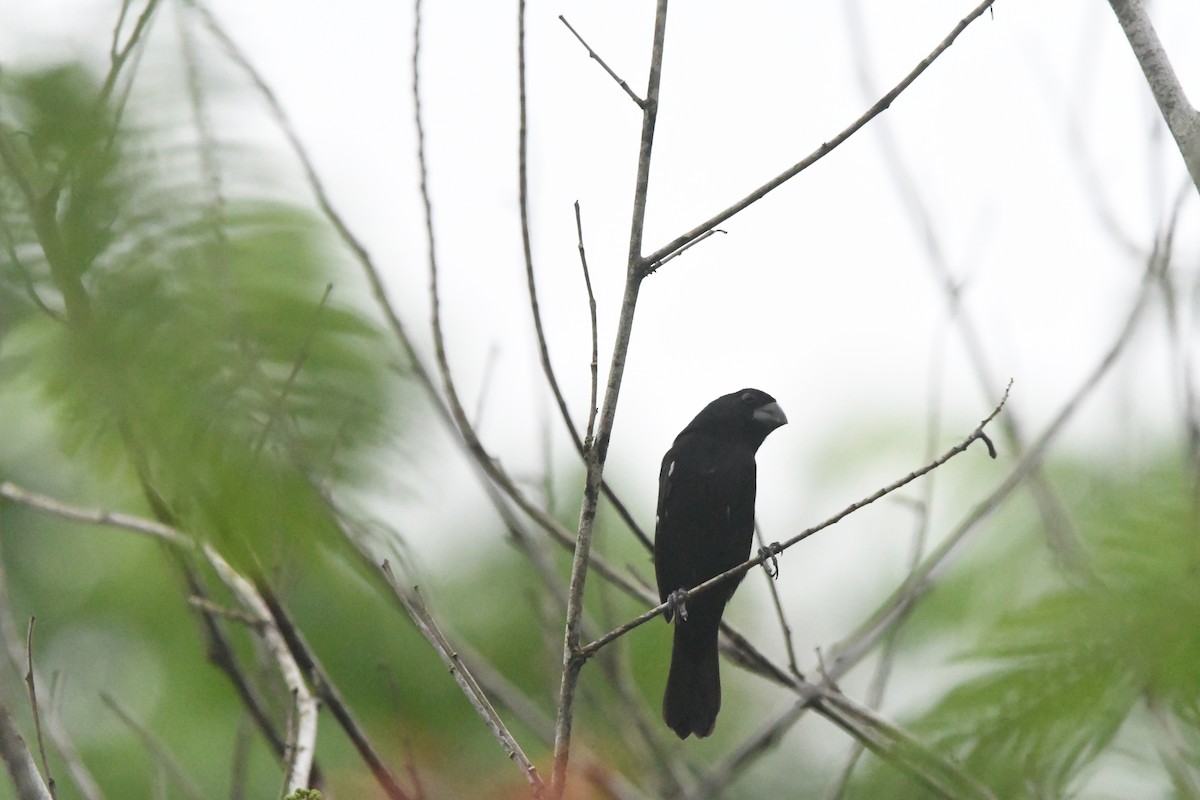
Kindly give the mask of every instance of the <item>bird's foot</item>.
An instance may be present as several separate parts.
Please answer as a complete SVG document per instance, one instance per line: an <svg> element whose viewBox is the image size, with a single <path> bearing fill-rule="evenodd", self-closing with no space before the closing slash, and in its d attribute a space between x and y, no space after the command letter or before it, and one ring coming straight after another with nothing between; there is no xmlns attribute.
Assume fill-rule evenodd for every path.
<svg viewBox="0 0 1200 800"><path fill-rule="evenodd" d="M687 590L683 589L677 589L670 594L667 598L667 608L665 614L667 621L670 622L674 618L686 622L688 618L686 604L689 595Z"/></svg>
<svg viewBox="0 0 1200 800"><path fill-rule="evenodd" d="M779 569L777 555L781 552L782 546L778 541L768 546L759 548L758 554L763 560L762 565L768 576L773 579L777 579L779 574Z"/></svg>

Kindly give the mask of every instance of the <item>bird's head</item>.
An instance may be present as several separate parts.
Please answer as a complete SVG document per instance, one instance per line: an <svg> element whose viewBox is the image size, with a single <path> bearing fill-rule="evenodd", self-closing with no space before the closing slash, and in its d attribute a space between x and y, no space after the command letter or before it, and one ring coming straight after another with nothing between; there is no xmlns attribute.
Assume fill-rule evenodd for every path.
<svg viewBox="0 0 1200 800"><path fill-rule="evenodd" d="M734 436L750 443L756 449L773 430L787 423L787 418L782 409L772 396L760 390L747 388L718 398L706 406L685 429L683 433L703 431L723 436Z"/></svg>

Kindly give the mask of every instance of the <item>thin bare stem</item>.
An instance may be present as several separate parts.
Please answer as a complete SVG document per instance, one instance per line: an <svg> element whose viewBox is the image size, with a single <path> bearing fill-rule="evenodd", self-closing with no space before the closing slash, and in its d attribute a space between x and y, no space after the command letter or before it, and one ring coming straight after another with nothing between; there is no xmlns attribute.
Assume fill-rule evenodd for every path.
<svg viewBox="0 0 1200 800"><path fill-rule="evenodd" d="M190 537L171 526L131 515L99 509L89 509L68 504L51 497L30 491L9 482L1 482L0 487L0 496L26 506L40 510L66 519L98 525L116 527L160 539L174 546L191 549L195 545Z"/></svg>
<svg viewBox="0 0 1200 800"><path fill-rule="evenodd" d="M590 398L585 441L585 448L591 448L594 436L594 429L598 408L597 404L598 392L598 338L597 307L587 261L582 228L580 203L577 199L574 204L574 210L577 233L578 250L588 299L592 348L590 366ZM644 534L635 528L635 534L644 540L643 544L649 544ZM614 499L609 494L610 500Z"/></svg>
<svg viewBox="0 0 1200 800"><path fill-rule="evenodd" d="M104 800L103 792L82 759L69 734L52 708L41 723L63 762L67 773L84 800ZM32 673L36 682L45 686L44 681L28 658L29 644L25 643L24 650L12 611L13 606L8 588L7 575L2 558L0 558L0 637L10 664L18 672L24 666Z"/></svg>
<svg viewBox="0 0 1200 800"><path fill-rule="evenodd" d="M664 258L649 264L646 268L646 274L652 274L669 262L684 254L689 250L717 233L726 234L727 232L721 229L714 228L704 232L704 233L677 250L671 253Z"/></svg>
<svg viewBox="0 0 1200 800"><path fill-rule="evenodd" d="M786 617L776 583L779 573L773 573L764 568L763 574L770 595L777 620L779 624L787 655L789 669L795 677L804 678L798 667L796 656L792 631ZM760 526L756 519L754 527L755 536L761 550L766 552L767 546Z"/></svg>
<svg viewBox="0 0 1200 800"><path fill-rule="evenodd" d="M33 638L35 626L35 617L30 616L26 644L26 658L27 666L25 677L34 723L36 741L48 790L52 796L57 797L56 786L48 761L44 740L41 714L37 696L33 654Z"/></svg>
<svg viewBox="0 0 1200 800"><path fill-rule="evenodd" d="M598 499L630 342L638 292L645 271L641 254L651 158L659 99L666 26L667 0L658 0L648 82L635 183L625 286L602 410L593 447L588 449L585 458L587 471L571 573L563 648L562 678L559 693L552 781L552 797L558 800L565 790L576 692L579 674L585 660L578 657L584 590L589 564Z"/></svg>
<svg viewBox="0 0 1200 800"><path fill-rule="evenodd" d="M852 123L793 166L765 183L745 197L687 232L678 236L646 257L645 264L652 265L664 262L666 258L759 200L830 153L874 118L884 111L939 57L949 48L966 28L992 6L995 0L984 0L955 26L945 38L895 86Z"/></svg>
<svg viewBox="0 0 1200 800"><path fill-rule="evenodd" d="M562 14L558 16L560 20L583 46L587 49L589 56L597 62L605 71L640 108L645 109L646 102L636 94L624 80L620 78L571 25Z"/></svg>
<svg viewBox="0 0 1200 800"><path fill-rule="evenodd" d="M95 103L95 108L101 108L107 102L115 88L116 83L125 64L136 46L140 43L157 8L159 0L147 0L146 6L140 14L123 46L118 45L119 32L127 12L127 7L122 8L117 25L113 33L113 38L110 49L110 66Z"/></svg>
<svg viewBox="0 0 1200 800"><path fill-rule="evenodd" d="M484 720L511 760L519 766L526 779L540 798L545 786L540 774L516 741L456 649L445 636L428 610L415 586L411 593L400 587L388 562L384 561L381 568L396 596L428 642L432 645L473 707Z"/></svg>
<svg viewBox="0 0 1200 800"><path fill-rule="evenodd" d="M128 727L133 731L156 763L160 767L187 800L204 800L205 795L195 783L184 771L178 760L161 739L156 736L152 730L136 719L127 711L107 692L101 692L100 697L103 703Z"/></svg>

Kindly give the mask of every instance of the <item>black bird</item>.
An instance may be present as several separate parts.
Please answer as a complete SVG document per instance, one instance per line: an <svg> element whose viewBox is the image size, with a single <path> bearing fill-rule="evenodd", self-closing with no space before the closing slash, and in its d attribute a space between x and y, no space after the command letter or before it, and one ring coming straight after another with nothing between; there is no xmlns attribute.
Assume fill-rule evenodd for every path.
<svg viewBox="0 0 1200 800"><path fill-rule="evenodd" d="M673 593L693 587L745 561L750 555L753 535L756 486L756 451L771 431L787 423L785 413L771 396L757 389L746 389L718 398L703 409L677 437L663 459L660 474L654 553L657 582L661 601L666 603ZM704 738L713 732L721 701L718 656L718 629L724 609L740 581L740 575L688 600L682 607L669 607L665 615L668 623L675 617L672 657L663 702L663 720L683 740L693 733Z"/></svg>

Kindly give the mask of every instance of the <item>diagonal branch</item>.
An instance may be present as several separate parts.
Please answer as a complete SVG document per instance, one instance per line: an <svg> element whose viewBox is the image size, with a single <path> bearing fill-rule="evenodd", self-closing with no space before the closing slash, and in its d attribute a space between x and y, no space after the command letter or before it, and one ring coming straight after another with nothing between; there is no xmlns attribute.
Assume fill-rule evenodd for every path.
<svg viewBox="0 0 1200 800"><path fill-rule="evenodd" d="M976 429L962 441L929 463L877 491L868 497L853 503L822 522L804 530L783 542L770 545L764 552L688 590L687 597L694 597L725 581L741 575L810 536L835 524L844 518L938 468L965 450L975 441L981 440L987 445L990 456L996 457L994 447L983 429L999 414L1008 398L1008 389L990 414L980 422ZM579 658L588 658L601 648L629 631L656 617L668 608L669 603L662 603L580 649Z"/></svg>
<svg viewBox="0 0 1200 800"><path fill-rule="evenodd" d="M435 649L471 704L486 722L509 756L521 769L538 797L542 795L545 785L539 773L510 732L473 675L466 666L456 649L445 636L429 612L415 587L411 594L400 587L389 563L385 560L382 565L382 569L394 593L422 634Z"/></svg>
<svg viewBox="0 0 1200 800"><path fill-rule="evenodd" d="M1173 137L1196 187L1200 192L1200 114L1189 101L1164 49L1151 20L1141 0L1108 0L1139 63L1157 105Z"/></svg>
<svg viewBox="0 0 1200 800"><path fill-rule="evenodd" d="M639 97L629 86L626 81L620 78L584 39L566 19L564 15L558 15L560 20L583 46L587 49L589 56L597 62L605 71L635 103L644 110L646 106L646 101Z"/></svg>
<svg viewBox="0 0 1200 800"><path fill-rule="evenodd" d="M1108 349L1040 435L1027 449L1023 458L989 496L981 501L880 606L851 634L833 648L831 674L836 678L860 660L895 624L912 610L918 597L928 589L929 583L943 567L951 553L956 552L966 536L1010 494L1024 483L1027 477L1040 466L1050 445L1112 367L1131 340L1149 296L1159 259L1156 255L1150 260L1137 296L1121 328Z"/></svg>
<svg viewBox="0 0 1200 800"><path fill-rule="evenodd" d="M645 264L652 265L665 261L667 257L689 244L754 203L830 153L873 119L884 111L939 57L949 48L966 28L992 6L995 0L984 0L955 26L943 40L896 85L865 112L848 126L792 167L775 177L732 205L656 250L645 258Z"/></svg>
<svg viewBox="0 0 1200 800"><path fill-rule="evenodd" d="M8 708L0 701L0 759L4 762L18 796L24 800L54 800L50 792L38 771L36 763Z"/></svg>
<svg viewBox="0 0 1200 800"><path fill-rule="evenodd" d="M999 383L991 367L979 328L964 299L963 281L955 277L935 221L935 216L905 160L895 136L886 120L880 120L876 133L888 172L927 255L927 261L945 298L949 317L958 330L981 390L986 397L993 396ZM1040 467L1029 476L1028 487L1041 518L1049 548L1060 566L1080 576L1086 576L1088 567L1077 535L1063 502ZM865 96L876 92L870 66L871 48L866 38L859 1L845 3L847 26L856 52L857 78ZM1024 455L1026 444L1016 411L1011 405L999 423L1010 453L1018 459Z"/></svg>

